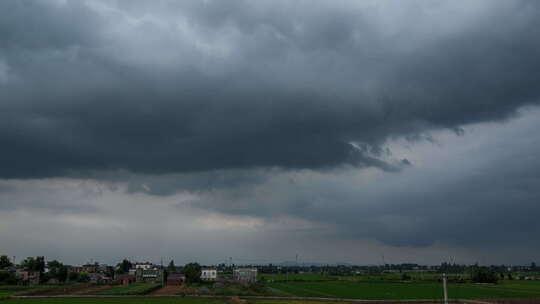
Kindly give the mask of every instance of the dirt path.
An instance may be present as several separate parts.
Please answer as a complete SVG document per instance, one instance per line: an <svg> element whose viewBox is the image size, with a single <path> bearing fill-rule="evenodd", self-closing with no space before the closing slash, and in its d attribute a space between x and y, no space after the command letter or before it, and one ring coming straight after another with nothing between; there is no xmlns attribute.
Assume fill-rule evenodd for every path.
<svg viewBox="0 0 540 304"><path fill-rule="evenodd" d="M103 291L109 290L115 288L119 286L109 285L99 285L91 287L90 287L87 289L81 290L70 294L75 295L93 295Z"/></svg>
<svg viewBox="0 0 540 304"><path fill-rule="evenodd" d="M176 295L182 291L183 289L183 287L182 286L174 285L168 285L153 292L149 295L165 296L170 295Z"/></svg>

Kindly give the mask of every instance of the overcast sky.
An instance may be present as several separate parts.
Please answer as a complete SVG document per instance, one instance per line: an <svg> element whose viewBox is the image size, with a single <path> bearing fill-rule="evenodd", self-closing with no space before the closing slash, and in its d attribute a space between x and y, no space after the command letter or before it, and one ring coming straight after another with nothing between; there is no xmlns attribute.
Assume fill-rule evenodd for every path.
<svg viewBox="0 0 540 304"><path fill-rule="evenodd" d="M132 0L2 0L0 8L0 254L21 257L43 255L70 263L93 261L114 263L125 257L135 260L217 263L233 258L234 263L263 263L293 260L297 253L301 262L376 264L408 262L436 265L443 261L518 264L540 261L540 108L540 1L476 0L451 1L243 0L144 1Z"/></svg>

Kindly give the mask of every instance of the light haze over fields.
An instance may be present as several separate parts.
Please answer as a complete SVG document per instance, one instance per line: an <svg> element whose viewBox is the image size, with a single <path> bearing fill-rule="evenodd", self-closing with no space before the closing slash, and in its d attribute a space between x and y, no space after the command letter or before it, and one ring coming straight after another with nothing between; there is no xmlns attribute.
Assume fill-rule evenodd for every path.
<svg viewBox="0 0 540 304"><path fill-rule="evenodd" d="M137 1L1 0L0 9L0 254L21 257L40 255L78 264L93 260L112 264L125 257L137 260L220 263L232 256L235 263L265 263L293 260L298 253L301 262L380 264L382 254L388 263L412 262L435 265L442 261L519 264L540 261L540 70L540 1L499 0L323 1L235 0Z"/></svg>

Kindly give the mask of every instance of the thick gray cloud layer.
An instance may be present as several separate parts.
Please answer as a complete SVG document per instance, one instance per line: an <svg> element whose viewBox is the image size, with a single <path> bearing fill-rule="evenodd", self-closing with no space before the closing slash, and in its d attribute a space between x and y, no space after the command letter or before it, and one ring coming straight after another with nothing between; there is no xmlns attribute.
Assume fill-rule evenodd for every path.
<svg viewBox="0 0 540 304"><path fill-rule="evenodd" d="M221 263L200 240L225 248L234 254L260 256L275 260L287 255L273 246L281 242L303 254L321 252L309 258L328 261L377 262L382 251L414 261L421 255L436 263L444 252L455 250L467 262L489 255L484 261L524 262L540 250L532 235L540 233L538 201L540 197L538 111L526 105L537 105L540 95L540 3L533 1L330 1L30 1L0 0L0 243L9 244L20 255L42 250L53 256L91 252L111 261L125 256L139 234L153 240L148 248L137 248L144 257L155 253L152 248L162 246L161 256L177 250L164 235L191 246L187 256ZM43 231L53 231L63 237L51 240ZM350 248L351 256L327 248ZM150 218L160 222L155 227L144 223ZM78 231L76 239L65 232ZM372 250L358 255L364 246ZM489 124L510 121L507 125ZM98 234L104 243L94 240Z"/></svg>
<svg viewBox="0 0 540 304"><path fill-rule="evenodd" d="M507 118L521 105L537 102L539 93L537 83L540 77L539 5L530 1L489 1L489 7L482 1L452 4L419 0L405 5L394 2L317 1L310 2L185 1L181 2L97 1L1 1L0 59L2 74L0 142L2 146L1 176L6 178L60 176L76 172L111 169L124 169L135 172L160 173L254 167L321 168L349 164L396 170L401 164L380 161L381 143L393 136L411 136L435 128L457 128L462 124ZM364 149L355 148L350 142L361 143Z"/></svg>

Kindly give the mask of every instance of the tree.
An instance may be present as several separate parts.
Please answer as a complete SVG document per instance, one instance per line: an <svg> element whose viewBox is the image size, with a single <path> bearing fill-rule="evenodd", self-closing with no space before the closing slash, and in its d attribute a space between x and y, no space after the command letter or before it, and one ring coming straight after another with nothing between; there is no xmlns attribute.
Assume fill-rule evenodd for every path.
<svg viewBox="0 0 540 304"><path fill-rule="evenodd" d="M71 281L75 282L79 280L79 274L76 272L70 272L68 276L69 280L70 281Z"/></svg>
<svg viewBox="0 0 540 304"><path fill-rule="evenodd" d="M531 265L530 269L531 271L535 271L537 267L535 262L532 262Z"/></svg>
<svg viewBox="0 0 540 304"><path fill-rule="evenodd" d="M167 268L168 271L171 272L175 272L176 270L176 268L173 260L171 260Z"/></svg>
<svg viewBox="0 0 540 304"><path fill-rule="evenodd" d="M68 276L68 270L66 266L65 266L60 262L56 260L51 261L47 262L47 266L49 269L48 277L51 278L58 280L60 282L64 282L67 280Z"/></svg>
<svg viewBox="0 0 540 304"><path fill-rule="evenodd" d="M11 285L17 284L17 279L14 272L6 272L2 271L1 273L0 271L0 284L4 284Z"/></svg>
<svg viewBox="0 0 540 304"><path fill-rule="evenodd" d="M7 255L3 255L1 256L0 257L0 269L3 269L9 267L13 265L10 260L8 256Z"/></svg>
<svg viewBox="0 0 540 304"><path fill-rule="evenodd" d="M88 273L84 272L82 272L81 274L80 272L79 278L79 282L88 282L90 281L90 277Z"/></svg>
<svg viewBox="0 0 540 304"><path fill-rule="evenodd" d="M132 264L129 260L125 259L119 264L119 269L121 269L122 273L127 273L132 268Z"/></svg>
<svg viewBox="0 0 540 304"><path fill-rule="evenodd" d="M498 276L496 272L492 270L485 267L480 267L475 270L472 277L473 282L480 283L497 283L498 279Z"/></svg>
<svg viewBox="0 0 540 304"><path fill-rule="evenodd" d="M185 265L183 270L186 278L186 282L189 283L193 283L198 282L200 281L201 271L201 266L197 263L190 263Z"/></svg>
<svg viewBox="0 0 540 304"><path fill-rule="evenodd" d="M63 265L62 263L56 260L52 260L52 261L47 262L47 265L49 269L53 269L62 267Z"/></svg>
<svg viewBox="0 0 540 304"><path fill-rule="evenodd" d="M29 257L24 260L23 260L21 264L24 269L28 271L36 271L42 273L43 273L45 268L45 263L44 258L43 256L39 256L35 258Z"/></svg>

